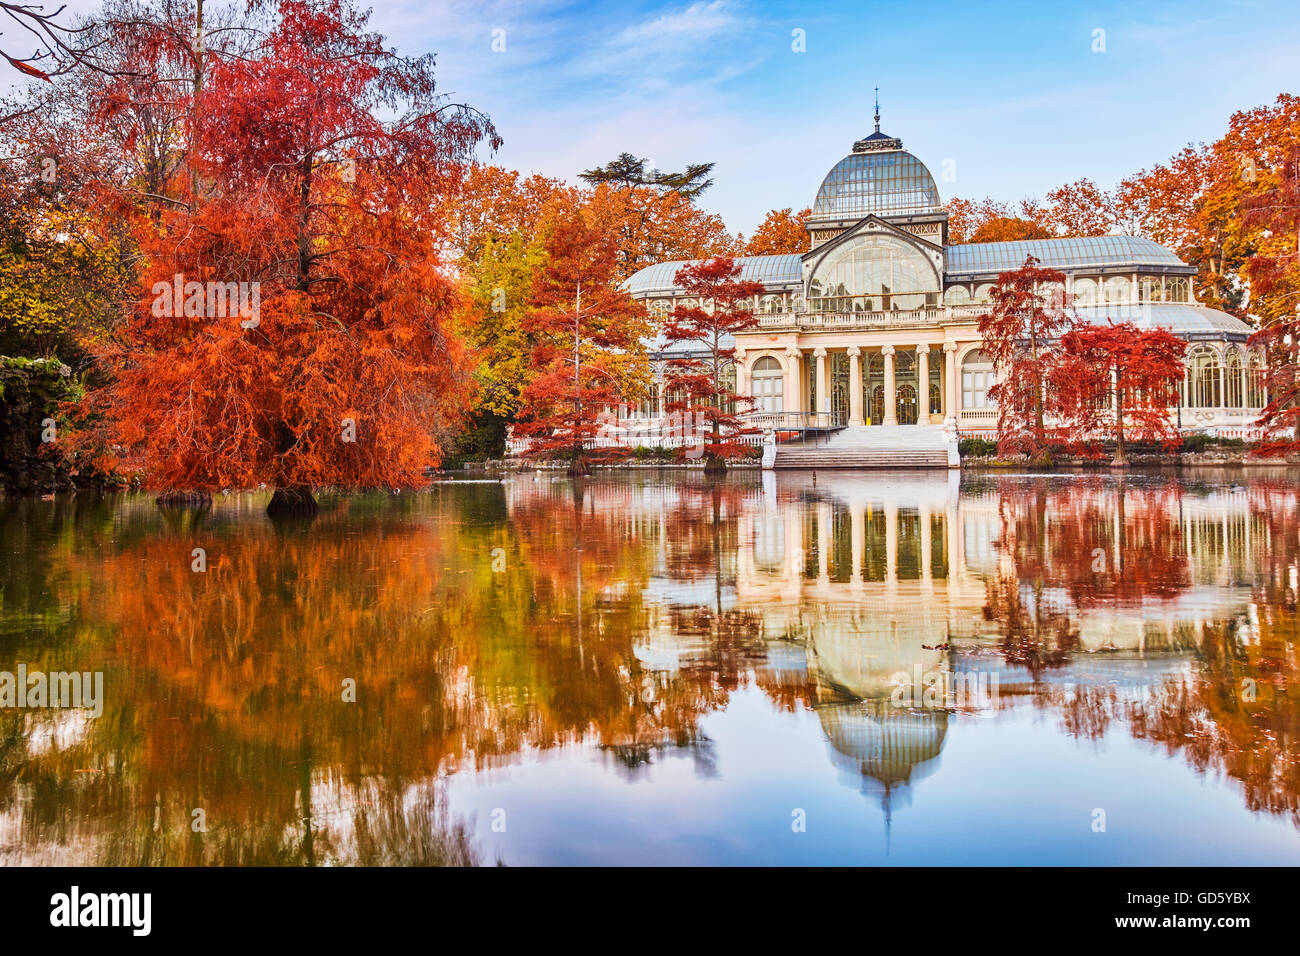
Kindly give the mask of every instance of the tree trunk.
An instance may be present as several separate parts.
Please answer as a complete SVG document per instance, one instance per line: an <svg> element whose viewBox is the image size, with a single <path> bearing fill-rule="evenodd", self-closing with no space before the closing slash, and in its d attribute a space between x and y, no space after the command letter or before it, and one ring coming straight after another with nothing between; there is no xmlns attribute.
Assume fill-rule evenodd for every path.
<svg viewBox="0 0 1300 956"><path fill-rule="evenodd" d="M1121 391L1117 386L1116 391L1116 408L1117 442L1116 453L1112 462L1113 467L1127 467L1128 463L1126 455L1123 416L1123 404Z"/></svg>

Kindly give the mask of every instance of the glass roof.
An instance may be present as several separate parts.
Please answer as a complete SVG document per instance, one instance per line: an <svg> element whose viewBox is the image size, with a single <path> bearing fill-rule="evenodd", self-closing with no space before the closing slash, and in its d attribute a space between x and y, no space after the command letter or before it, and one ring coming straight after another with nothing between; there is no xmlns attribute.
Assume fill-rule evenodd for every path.
<svg viewBox="0 0 1300 956"><path fill-rule="evenodd" d="M796 253L782 255L735 257L735 262L741 266L740 280L761 282L769 289L786 285L802 285L802 259ZM674 277L683 266L703 260L683 260L660 263L641 269L627 280L625 287L633 296L670 295L682 292L681 288L675 284Z"/></svg>
<svg viewBox="0 0 1300 956"><path fill-rule="evenodd" d="M1076 312L1083 321L1095 324L1104 324L1109 320L1113 322L1132 322L1141 329L1164 328L1183 338L1208 338L1221 339L1226 336L1245 337L1253 331L1248 325L1230 314L1200 305L1177 303L1137 303L1130 305L1097 305L1077 307Z"/></svg>
<svg viewBox="0 0 1300 956"><path fill-rule="evenodd" d="M881 217L938 211L941 205L937 188L929 171L915 156L901 149L854 153L845 157L828 173L819 190L812 211L812 219L857 220L871 213Z"/></svg>
<svg viewBox="0 0 1300 956"><path fill-rule="evenodd" d="M1115 266L1143 266L1182 267L1191 275L1195 268L1186 265L1170 250L1148 239L1130 236L1098 236L955 245L946 247L946 274L1003 272L1020 268L1029 254L1040 260L1040 266L1060 269L1103 268Z"/></svg>

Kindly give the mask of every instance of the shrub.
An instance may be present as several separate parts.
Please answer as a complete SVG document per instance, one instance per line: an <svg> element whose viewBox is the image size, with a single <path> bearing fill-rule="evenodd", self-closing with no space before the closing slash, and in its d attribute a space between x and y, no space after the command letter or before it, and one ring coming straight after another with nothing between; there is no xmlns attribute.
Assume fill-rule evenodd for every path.
<svg viewBox="0 0 1300 956"><path fill-rule="evenodd" d="M961 457L990 457L997 454L997 441L974 437L961 439L959 443L959 453Z"/></svg>
<svg viewBox="0 0 1300 956"><path fill-rule="evenodd" d="M69 424L59 407L61 403L75 401L80 395L79 387L70 377L68 369L57 359L34 359L0 356L0 435L4 436L0 446L0 486L17 491L52 491L71 486L70 465L64 453ZM46 419L52 420L54 441L42 441Z"/></svg>

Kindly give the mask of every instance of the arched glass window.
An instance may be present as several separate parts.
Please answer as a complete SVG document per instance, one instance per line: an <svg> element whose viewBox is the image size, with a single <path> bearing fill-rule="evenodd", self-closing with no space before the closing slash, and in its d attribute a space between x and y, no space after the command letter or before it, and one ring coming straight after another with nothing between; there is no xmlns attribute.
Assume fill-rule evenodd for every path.
<svg viewBox="0 0 1300 956"><path fill-rule="evenodd" d="M954 285L947 288L944 293L944 301L946 305L954 306L967 304L971 302L971 297L969 289L963 285Z"/></svg>
<svg viewBox="0 0 1300 956"><path fill-rule="evenodd" d="M947 412L943 407L942 395L943 391L942 382L942 377L944 373L944 353L937 349L931 349L928 357L929 371L929 389L930 401L929 406L932 414L941 414Z"/></svg>
<svg viewBox="0 0 1300 956"><path fill-rule="evenodd" d="M1171 277L1166 280L1165 297L1166 301L1173 302L1182 302L1184 303L1189 301L1189 291L1188 280L1184 277Z"/></svg>
<svg viewBox="0 0 1300 956"><path fill-rule="evenodd" d="M1264 375L1265 375L1263 356L1257 352L1251 352L1247 363L1246 386L1246 407L1255 409L1264 407L1266 400Z"/></svg>
<svg viewBox="0 0 1300 956"><path fill-rule="evenodd" d="M1131 298L1131 284L1129 278L1114 276L1105 280L1103 288L1104 292L1104 298L1107 303L1122 303L1129 302Z"/></svg>
<svg viewBox="0 0 1300 956"><path fill-rule="evenodd" d="M782 296L778 295L767 295L762 298L761 303L760 311L765 314L774 314L784 312L784 305Z"/></svg>
<svg viewBox="0 0 1300 956"><path fill-rule="evenodd" d="M1139 278L1139 302L1158 302L1163 300L1162 279L1157 276L1144 276Z"/></svg>
<svg viewBox="0 0 1300 956"><path fill-rule="evenodd" d="M698 300L692 297L687 297L677 300L677 307L685 309L694 308L698 307Z"/></svg>
<svg viewBox="0 0 1300 956"><path fill-rule="evenodd" d="M1194 408L1215 408L1221 406L1220 383L1220 366L1217 354L1212 348L1202 345L1194 348L1188 359L1188 373L1187 406Z"/></svg>
<svg viewBox="0 0 1300 956"><path fill-rule="evenodd" d="M908 243L886 236L861 235L853 238L834 251L818 266L809 286L811 311L829 312L911 310L938 303L939 281L935 270L925 255Z"/></svg>
<svg viewBox="0 0 1300 956"><path fill-rule="evenodd" d="M988 397L988 390L995 382L992 363L982 351L977 350L968 354L962 362L962 408L967 409L989 408L994 407L992 402Z"/></svg>
<svg viewBox="0 0 1300 956"><path fill-rule="evenodd" d="M1228 350L1225 358L1224 397L1224 406L1231 408L1240 408L1244 406L1244 384L1243 375L1244 367L1241 353L1238 348L1233 347Z"/></svg>
<svg viewBox="0 0 1300 956"><path fill-rule="evenodd" d="M755 405L755 411L763 413L778 413L783 411L784 370L779 362L771 356L765 356L755 362L751 375L751 390Z"/></svg>
<svg viewBox="0 0 1300 956"><path fill-rule="evenodd" d="M649 306L649 311L652 317L661 318L667 315L671 308L669 300L663 299L656 299L651 302Z"/></svg>
<svg viewBox="0 0 1300 956"><path fill-rule="evenodd" d="M976 286L973 298L973 302L981 304L986 304L991 302L991 292L993 287L993 283L985 283Z"/></svg>
<svg viewBox="0 0 1300 956"><path fill-rule="evenodd" d="M1089 278L1077 278L1073 280L1072 291L1075 306L1089 306L1097 303L1099 291L1097 282Z"/></svg>

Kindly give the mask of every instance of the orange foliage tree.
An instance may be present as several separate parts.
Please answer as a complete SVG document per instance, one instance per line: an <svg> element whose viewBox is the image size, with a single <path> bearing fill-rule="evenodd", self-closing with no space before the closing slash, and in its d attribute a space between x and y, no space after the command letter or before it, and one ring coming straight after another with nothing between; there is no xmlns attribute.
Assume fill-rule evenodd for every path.
<svg viewBox="0 0 1300 956"><path fill-rule="evenodd" d="M537 174L524 177L519 172L481 163L476 163L469 167L453 193L446 195L446 211L452 240L464 263L477 263L489 243L504 244L517 234L532 236L559 213L581 203L583 191L555 179Z"/></svg>
<svg viewBox="0 0 1300 956"><path fill-rule="evenodd" d="M1262 233L1245 268L1251 282L1252 296L1259 296L1261 327L1250 343L1265 345L1270 359L1264 383L1268 390L1269 400L1260 421L1267 428L1285 428L1291 430L1290 449L1300 448L1300 122L1277 122L1272 146L1272 167L1257 175L1267 176L1266 185L1245 200L1246 221Z"/></svg>
<svg viewBox="0 0 1300 956"><path fill-rule="evenodd" d="M748 256L790 254L800 254L810 251L810 236L806 228L812 210L806 207L795 214L789 206L782 209L769 211L747 242L741 237L743 254Z"/></svg>
<svg viewBox="0 0 1300 956"><path fill-rule="evenodd" d="M1053 234L1042 220L1041 208L1027 199L1016 205L997 201L987 197L981 200L970 200L954 197L945 204L948 215L948 242L955 244L975 242L1008 241L1018 239L1048 238Z"/></svg>
<svg viewBox="0 0 1300 956"><path fill-rule="evenodd" d="M617 278L622 281L643 267L663 261L706 258L711 256L733 254L736 250L736 241L728 232L721 217L703 212L680 193L659 191L650 187L638 186L619 188L606 183L596 187L587 197L584 208L592 220L617 236Z"/></svg>
<svg viewBox="0 0 1300 956"><path fill-rule="evenodd" d="M1114 324L1087 324L1067 331L1060 339L1060 361L1048 373L1049 386L1055 395L1054 405L1064 424L1062 436L1066 445L1091 456L1100 455L1095 439L1104 434L1116 443L1114 464L1127 465L1125 440L1129 437L1174 448L1182 441L1168 410L1179 402L1179 387L1186 371L1183 362L1188 343L1165 329L1143 330L1130 322Z"/></svg>
<svg viewBox="0 0 1300 956"><path fill-rule="evenodd" d="M117 377L93 398L110 423L110 439L153 488L199 490L269 483L277 489L269 510L315 512L312 487L390 487L420 483L423 469L439 459L434 434L464 406L464 357L445 327L458 293L442 267L443 222L434 211L470 149L497 136L485 116L436 94L431 58L404 59L393 54L344 0L283 0L256 55L219 59L202 91L204 124L187 174L203 184L189 208L172 208L141 229L143 295L119 333L100 350Z"/></svg>
<svg viewBox="0 0 1300 956"><path fill-rule="evenodd" d="M970 242L1004 242L1051 238L1052 234L1046 227L1034 221L1016 217L995 217L982 224L971 237Z"/></svg>
<svg viewBox="0 0 1300 956"><path fill-rule="evenodd" d="M618 251L615 236L579 212L556 225L547 242L547 263L535 279L531 308L524 323L526 331L537 338L532 357L537 376L524 388L520 398L522 410L515 434L530 440L529 454L546 457L566 456L571 474L588 474L592 462L620 456L627 450L616 446L593 447L603 428L603 412L627 403L628 360L644 354L640 343L649 330L644 307L621 289L618 277Z"/></svg>
<svg viewBox="0 0 1300 956"><path fill-rule="evenodd" d="M699 303L693 307L676 306L663 328L667 347L686 344L689 350L685 356L670 360L666 386L671 398L667 410L708 429L707 435L701 436L706 473L720 473L726 470L726 460L744 455L746 448L737 438L754 430L745 428L737 412L751 400L736 393L723 374L735 365L734 335L757 325L752 302L765 290L760 282L740 280L741 267L728 256L687 264L675 274L675 282Z"/></svg>

